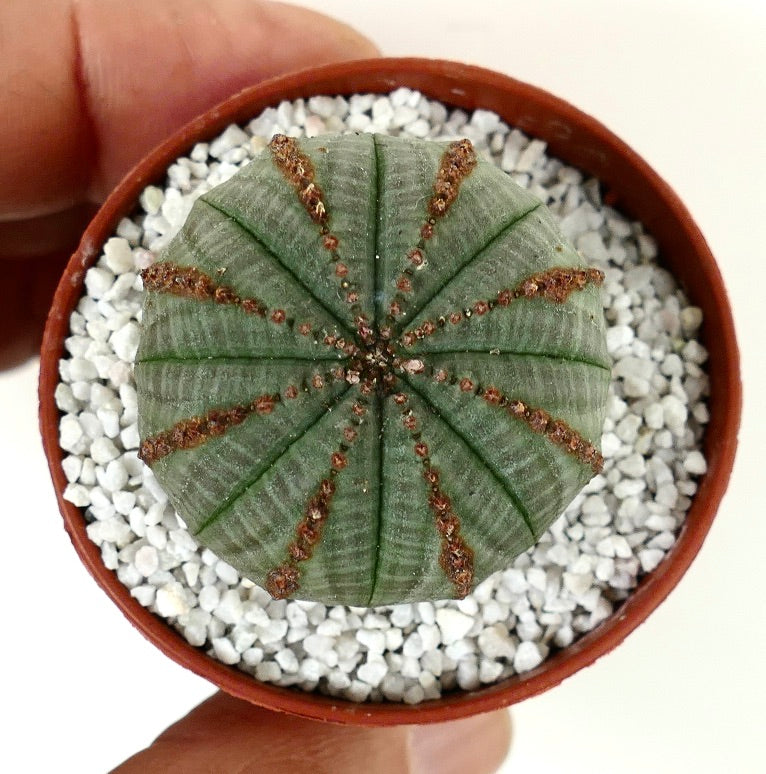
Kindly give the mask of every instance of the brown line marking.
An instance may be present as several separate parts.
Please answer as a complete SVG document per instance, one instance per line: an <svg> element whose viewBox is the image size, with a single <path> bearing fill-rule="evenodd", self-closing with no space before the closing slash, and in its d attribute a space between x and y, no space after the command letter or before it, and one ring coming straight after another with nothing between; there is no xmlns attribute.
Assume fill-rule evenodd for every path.
<svg viewBox="0 0 766 774"><path fill-rule="evenodd" d="M589 465L596 475L603 470L604 459L598 449L563 420L553 417L542 408L529 406L520 400L508 398L495 386L484 387L468 378L459 379L442 368L435 370L426 366L426 373L437 383L457 386L460 391L469 393L482 398L490 405L504 409L510 416L524 422L532 431L545 437L584 464Z"/></svg>
<svg viewBox="0 0 766 774"><path fill-rule="evenodd" d="M473 552L462 535L460 520L453 511L451 501L441 488L439 470L431 464L428 445L424 442L418 429L418 420L407 404L409 400L403 392L393 394L393 400L401 409L403 426L409 431L414 442L413 450L423 466L423 475L430 489L428 504L434 516L436 528L441 538L440 566L455 589L455 598L463 599L470 592L474 575Z"/></svg>
<svg viewBox="0 0 766 774"><path fill-rule="evenodd" d="M231 287L217 284L209 275L192 266L182 266L169 262L157 262L143 270L141 274L145 290L170 294L202 301L211 301L222 304L240 305L246 312L265 317L269 311L264 303L256 298L240 298Z"/></svg>
<svg viewBox="0 0 766 774"><path fill-rule="evenodd" d="M477 165L477 157L471 141L465 138L451 143L443 155L434 185L434 194L428 204L428 213L432 219L443 217L457 198L460 186L463 181ZM422 234L424 240L431 237Z"/></svg>
<svg viewBox="0 0 766 774"><path fill-rule="evenodd" d="M405 295L412 292L412 278L414 271L424 268L426 262L423 252L426 242L434 236L437 219L445 215L458 196L460 186L477 164L478 160L473 146L470 140L466 138L452 142L442 156L433 187L434 192L427 205L428 219L421 225L419 242L407 252L408 265L396 280L397 292L389 306L388 319L393 322L404 313Z"/></svg>
<svg viewBox="0 0 766 774"><path fill-rule="evenodd" d="M329 229L330 215L326 202L324 192L316 180L314 166L309 156L301 151L298 142L293 138L280 134L275 134L268 145L274 162L294 188L299 200L313 222L319 226L323 247L330 253L330 262L335 265L334 273L339 282L341 288L345 293L345 298L356 318L362 316L359 304L359 289L347 279L349 270L347 265L341 262L338 248L341 240Z"/></svg>
<svg viewBox="0 0 766 774"><path fill-rule="evenodd" d="M343 440L330 457L330 467L327 475L320 482L316 490L307 503L303 517L296 527L294 539L287 546L287 559L267 573L265 587L269 594L276 599L286 599L300 588L300 574L299 563L310 559L316 546L321 538L322 530L330 514L330 508L336 489L335 479L348 463L347 453L358 437L357 428L364 422L363 418L367 412L365 401L359 400L352 405L353 417L350 424L343 429Z"/></svg>
<svg viewBox="0 0 766 774"><path fill-rule="evenodd" d="M417 327L402 334L398 342L407 347L445 327L448 321L452 326L469 319L474 315L482 316L499 307L508 307L515 299L540 297L557 304L564 303L572 292L583 290L589 283L599 287L604 279L604 272L594 268L583 269L579 268L556 267L529 276L523 280L513 289L506 288L499 291L494 299L476 301L473 306L441 315L435 320L427 320Z"/></svg>
<svg viewBox="0 0 766 774"><path fill-rule="evenodd" d="M314 223L325 227L330 219L324 201L324 193L315 180L315 170L309 157L301 151L295 139L281 134L275 134L268 145L275 163L294 188L302 205ZM331 245L328 249L332 249L338 245L332 243L332 238L327 238Z"/></svg>
<svg viewBox="0 0 766 774"><path fill-rule="evenodd" d="M280 308L270 309L258 298L241 298L230 286L218 284L212 277L192 266L182 266L169 262L157 262L142 271L141 274L145 290L169 294L201 301L209 301L220 304L238 306L248 314L254 314L277 325L287 324L293 326L301 336L313 336L315 343L331 346L344 351L347 343L338 337L328 335L308 321L297 323L288 316L286 311ZM339 341L344 343L340 346L335 346ZM352 354L357 354L358 350L354 348Z"/></svg>
<svg viewBox="0 0 766 774"><path fill-rule="evenodd" d="M201 416L195 416L181 420L168 429L142 440L138 455L142 461L149 465L175 451L193 449L203 444L211 438L221 436L231 428L240 424L253 414L264 416L270 414L277 404L297 398L299 393L322 389L332 382L347 381L346 369L337 367L324 374L316 373L301 386L289 385L281 395L277 393L260 395L247 404L239 404L223 409L214 409Z"/></svg>
<svg viewBox="0 0 766 774"><path fill-rule="evenodd" d="M279 394L262 394L248 404L239 404L226 409L214 409L201 416L197 416L182 420L176 423L169 429L147 438L141 444L138 457L149 465L177 450L186 450L198 447L211 438L223 435L230 428L240 424L253 414L264 415L270 414L281 399Z"/></svg>

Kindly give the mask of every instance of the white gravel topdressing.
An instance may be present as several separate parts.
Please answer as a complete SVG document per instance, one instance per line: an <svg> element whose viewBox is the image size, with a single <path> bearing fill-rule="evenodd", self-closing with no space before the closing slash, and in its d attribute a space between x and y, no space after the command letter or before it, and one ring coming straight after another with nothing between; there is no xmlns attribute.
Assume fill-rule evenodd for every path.
<svg viewBox="0 0 766 774"><path fill-rule="evenodd" d="M231 126L211 143L200 144L169 168L166 189L149 186L140 197L141 212L122 222L85 280L86 291L73 315L55 399L61 411L60 444L65 451L66 499L85 509L89 537L101 548L103 560L138 601L178 629L188 641L225 664L235 665L262 681L319 691L353 700L422 702L457 687L468 690L529 670L606 619L671 548L706 466L700 447L707 411L706 351L696 339L702 311L690 305L670 274L656 263L656 245L641 227L601 202L598 182L546 155L544 143L510 129L493 112L450 110L406 88L386 96L318 97L269 108L243 128ZM199 547L173 510L150 470L136 458L139 444L132 367L139 338L142 286L139 274L179 230L196 197L225 180L263 148L275 131L297 136L346 130L378 132L444 139L464 137L547 204L589 264L604 269L603 304L608 325L607 342L614 366L602 447L605 465L534 547L517 559L510 569L490 576L466 600L361 608L275 600L209 551Z"/></svg>

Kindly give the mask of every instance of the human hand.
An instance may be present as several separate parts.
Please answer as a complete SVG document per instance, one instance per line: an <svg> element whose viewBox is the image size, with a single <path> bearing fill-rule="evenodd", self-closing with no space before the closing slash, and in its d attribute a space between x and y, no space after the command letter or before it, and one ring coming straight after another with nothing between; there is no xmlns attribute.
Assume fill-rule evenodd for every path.
<svg viewBox="0 0 766 774"><path fill-rule="evenodd" d="M6 0L0 4L0 105L4 106L0 132L0 263L2 295L0 299L0 368L20 362L35 352L54 286L87 221L115 184L148 150L191 118L247 85L289 70L378 54L374 45L343 24L300 8L252 0ZM218 693L166 730L152 745L116 769L120 774L145 773L247 772L331 774L424 771L481 773L494 771L507 753L510 720L504 711L449 724L375 729L330 725L271 712Z"/></svg>
<svg viewBox="0 0 766 774"><path fill-rule="evenodd" d="M41 332L54 287L87 222L115 184L147 151L192 118L244 87L281 73L340 60L376 56L375 46L345 25L305 9L252 0L5 0L0 3L0 148L0 271L2 275L0 305L0 369L21 362L38 350Z"/></svg>
<svg viewBox="0 0 766 774"><path fill-rule="evenodd" d="M357 774L487 774L496 771L507 753L510 737L510 719L507 711L499 711L448 723L432 725L367 728L333 725L268 711L218 692L163 733L151 745L115 769L113 774L226 774Z"/></svg>

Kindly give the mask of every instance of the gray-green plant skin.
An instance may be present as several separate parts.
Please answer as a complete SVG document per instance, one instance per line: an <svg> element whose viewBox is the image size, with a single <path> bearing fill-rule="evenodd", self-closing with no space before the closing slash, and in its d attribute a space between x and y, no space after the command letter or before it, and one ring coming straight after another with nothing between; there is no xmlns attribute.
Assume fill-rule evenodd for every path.
<svg viewBox="0 0 766 774"><path fill-rule="evenodd" d="M146 290L141 339L136 366L142 456L197 539L273 595L364 606L463 596L492 572L506 567L540 536L602 464L598 450L610 373L598 285L601 279L563 238L545 207L492 164L476 160L469 142L445 144L365 134L321 137L296 142L279 136L242 171L198 200L181 232L144 276Z"/></svg>

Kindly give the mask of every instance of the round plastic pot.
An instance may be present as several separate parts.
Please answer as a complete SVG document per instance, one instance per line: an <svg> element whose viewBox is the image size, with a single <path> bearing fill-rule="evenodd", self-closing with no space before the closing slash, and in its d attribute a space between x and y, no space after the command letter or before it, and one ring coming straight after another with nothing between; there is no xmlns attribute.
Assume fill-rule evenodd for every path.
<svg viewBox="0 0 766 774"><path fill-rule="evenodd" d="M65 526L76 550L89 572L135 626L169 657L233 695L264 707L327 721L371 726L445 721L510 705L549 689L613 649L657 607L679 581L701 547L728 483L736 448L741 408L739 361L731 311L718 268L704 238L674 191L633 151L597 121L567 103L539 89L494 72L452 62L417 59L377 59L345 63L302 72L264 82L239 93L187 125L144 158L114 190L87 229L60 282L49 315L41 353L40 422L44 446ZM494 110L509 124L547 142L550 153L602 181L606 201L642 223L656 239L663 261L704 316L701 340L709 352L710 420L703 443L708 465L676 543L662 563L646 577L609 619L572 645L553 654L535 670L474 691L458 691L414 706L392 703L357 703L262 683L235 668L226 666L194 647L164 621L140 605L101 560L100 549L88 539L83 511L63 498L66 481L61 465L63 454L58 442L59 413L53 397L71 314L83 292L83 278L122 218L134 211L144 186L163 182L168 166L180 155L187 154L195 143L213 138L231 123L243 123L281 101L322 94L343 95L364 92L386 93L403 85L456 108Z"/></svg>

